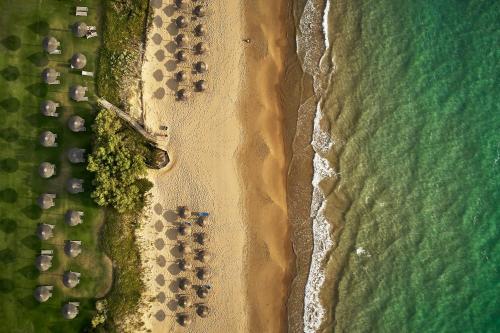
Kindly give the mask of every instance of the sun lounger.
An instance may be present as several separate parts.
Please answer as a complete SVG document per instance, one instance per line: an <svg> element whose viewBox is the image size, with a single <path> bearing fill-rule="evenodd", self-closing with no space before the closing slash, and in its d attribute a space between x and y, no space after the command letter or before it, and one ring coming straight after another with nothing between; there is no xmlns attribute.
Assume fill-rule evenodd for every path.
<svg viewBox="0 0 500 333"><path fill-rule="evenodd" d="M86 12L81 11L77 11L76 14L76 16L87 16L88 13Z"/></svg>
<svg viewBox="0 0 500 333"><path fill-rule="evenodd" d="M94 32L97 31L97 30L96 26L88 26L88 31Z"/></svg>
<svg viewBox="0 0 500 333"><path fill-rule="evenodd" d="M54 55L61 54L61 50L55 50L49 53L50 54Z"/></svg>
<svg viewBox="0 0 500 333"><path fill-rule="evenodd" d="M76 11L83 11L87 12L88 11L88 7L84 7L78 6L76 7Z"/></svg>
<svg viewBox="0 0 500 333"><path fill-rule="evenodd" d="M86 76L93 77L94 75L94 73L92 72L87 71L83 71L80 73L84 76Z"/></svg>
<svg viewBox="0 0 500 333"><path fill-rule="evenodd" d="M57 85L61 83L59 82L61 81L57 80L51 83L48 84L50 85Z"/></svg>
<svg viewBox="0 0 500 333"><path fill-rule="evenodd" d="M98 36L96 32L91 32L89 35L88 33L86 37L87 39L91 38L96 37Z"/></svg>
<svg viewBox="0 0 500 333"><path fill-rule="evenodd" d="M41 250L41 255L51 255L53 254L53 250Z"/></svg>

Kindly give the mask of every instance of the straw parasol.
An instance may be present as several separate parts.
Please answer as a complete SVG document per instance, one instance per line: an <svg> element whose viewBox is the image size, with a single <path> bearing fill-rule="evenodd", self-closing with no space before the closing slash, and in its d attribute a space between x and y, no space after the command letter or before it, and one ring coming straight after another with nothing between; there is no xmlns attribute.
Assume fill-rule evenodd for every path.
<svg viewBox="0 0 500 333"><path fill-rule="evenodd" d="M203 54L207 52L208 51L208 47L207 47L206 43L202 42L200 42L195 45L195 52L198 54Z"/></svg>
<svg viewBox="0 0 500 333"><path fill-rule="evenodd" d="M177 320L180 325L185 327L190 325L192 323L192 319L191 318L188 314L182 313L178 314L177 315Z"/></svg>
<svg viewBox="0 0 500 333"><path fill-rule="evenodd" d="M186 46L189 41L189 39L185 34L181 33L182 34L178 34L175 38L175 42L176 42L178 46Z"/></svg>
<svg viewBox="0 0 500 333"><path fill-rule="evenodd" d="M204 36L206 34L206 30L203 24L200 24L195 27L194 32L196 36Z"/></svg>
<svg viewBox="0 0 500 333"><path fill-rule="evenodd" d="M56 195L54 194L44 193L37 198L37 203L40 208L44 209L48 209L54 206L55 204L54 200L56 197Z"/></svg>
<svg viewBox="0 0 500 333"><path fill-rule="evenodd" d="M197 233L193 236L195 237L195 241L201 245L203 245L205 244L207 239L207 235L204 233Z"/></svg>
<svg viewBox="0 0 500 333"><path fill-rule="evenodd" d="M71 148L67 153L68 160L72 163L76 164L77 163L81 163L85 162L85 149L75 148Z"/></svg>
<svg viewBox="0 0 500 333"><path fill-rule="evenodd" d="M42 46L44 50L48 53L51 53L57 50L57 48L60 44L56 38L52 36L47 36L43 39L42 44Z"/></svg>
<svg viewBox="0 0 500 333"><path fill-rule="evenodd" d="M87 88L80 85L75 85L77 86L72 86L70 89L70 95L73 100L77 101L81 101L85 99L85 95Z"/></svg>
<svg viewBox="0 0 500 333"><path fill-rule="evenodd" d="M80 273L71 271L65 271L63 275L63 283L66 287L70 288L74 288L75 287L79 284L80 280Z"/></svg>
<svg viewBox="0 0 500 333"><path fill-rule="evenodd" d="M75 226L82 223L82 218L84 214L82 211L70 210L68 210L65 214L65 221L67 225L71 226Z"/></svg>
<svg viewBox="0 0 500 333"><path fill-rule="evenodd" d="M199 216L197 219L197 224L202 227L204 227L208 226L209 222L208 221L207 216Z"/></svg>
<svg viewBox="0 0 500 333"><path fill-rule="evenodd" d="M83 185L84 181L83 179L71 178L67 181L66 186L66 188L69 193L74 194L84 192Z"/></svg>
<svg viewBox="0 0 500 333"><path fill-rule="evenodd" d="M180 259L182 260L178 260L178 265L180 270L183 271L188 271L192 270L193 267L192 264L188 261L184 259Z"/></svg>
<svg viewBox="0 0 500 333"><path fill-rule="evenodd" d="M205 8L203 6L199 5L196 5L193 10L193 14L198 17L204 17L206 14Z"/></svg>
<svg viewBox="0 0 500 333"><path fill-rule="evenodd" d="M184 206L180 206L182 207L178 207L178 216L184 219L186 219L190 218L192 214L188 207Z"/></svg>
<svg viewBox="0 0 500 333"><path fill-rule="evenodd" d="M38 256L37 257L35 261L35 265L38 270L42 272L47 271L52 265L52 257L51 255L47 255L43 254Z"/></svg>
<svg viewBox="0 0 500 333"><path fill-rule="evenodd" d="M50 116L54 117L57 116L56 112L58 104L51 100L45 100L41 102L40 107L40 112L45 116Z"/></svg>
<svg viewBox="0 0 500 333"><path fill-rule="evenodd" d="M49 285L45 285L43 286L38 286L34 291L33 295L37 301L41 303L45 302L51 298L52 294L53 286Z"/></svg>
<svg viewBox="0 0 500 333"><path fill-rule="evenodd" d="M178 305L183 308L187 308L191 307L192 303L189 298L188 296L182 295L184 296L179 296L177 300Z"/></svg>
<svg viewBox="0 0 500 333"><path fill-rule="evenodd" d="M200 318L206 318L209 314L209 308L204 304L198 304L196 308L196 312Z"/></svg>
<svg viewBox="0 0 500 333"><path fill-rule="evenodd" d="M195 82L195 87L196 91L201 92L205 91L207 88L207 84L205 80L197 80L199 81Z"/></svg>
<svg viewBox="0 0 500 333"><path fill-rule="evenodd" d="M48 162L42 162L39 167L38 171L40 176L43 178L48 178L52 177L55 173L55 165Z"/></svg>
<svg viewBox="0 0 500 333"><path fill-rule="evenodd" d="M184 16L180 16L175 19L175 23L178 28L184 28L188 26L188 22L186 18Z"/></svg>
<svg viewBox="0 0 500 333"><path fill-rule="evenodd" d="M206 285L202 285L197 289L196 293L198 297L203 299L207 298L209 293L210 287Z"/></svg>
<svg viewBox="0 0 500 333"><path fill-rule="evenodd" d="M80 38L85 37L88 31L88 27L86 23L82 22L76 22L72 27L72 31L75 36Z"/></svg>
<svg viewBox="0 0 500 333"><path fill-rule="evenodd" d="M72 258L74 258L81 254L82 250L81 241L78 241L68 240L65 242L64 249L65 254Z"/></svg>
<svg viewBox="0 0 500 333"><path fill-rule="evenodd" d="M191 235L192 231L192 228L190 224L186 222L184 223L183 223L178 227L178 231L180 235L185 236L187 236Z"/></svg>
<svg viewBox="0 0 500 333"><path fill-rule="evenodd" d="M206 263L210 260L211 256L211 255L207 250L201 249L196 251L196 260L198 260L204 263Z"/></svg>
<svg viewBox="0 0 500 333"><path fill-rule="evenodd" d="M61 310L61 313L64 318L69 320L73 319L78 315L79 311L78 306L75 304L71 302L67 302L69 303L64 304Z"/></svg>
<svg viewBox="0 0 500 333"><path fill-rule="evenodd" d="M205 267L202 267L197 269L196 276L201 280L205 280L209 278L210 276L210 271L209 269Z"/></svg>
<svg viewBox="0 0 500 333"><path fill-rule="evenodd" d="M78 52L74 54L71 59L71 67L75 69L82 69L86 66L87 60L86 56L83 54Z"/></svg>
<svg viewBox="0 0 500 333"><path fill-rule="evenodd" d="M183 50L181 50L177 52L175 56L178 61L181 62L182 62L187 60L187 53Z"/></svg>
<svg viewBox="0 0 500 333"><path fill-rule="evenodd" d="M188 77L186 72L182 70L180 71L175 74L175 78L177 82L181 82L186 81Z"/></svg>
<svg viewBox="0 0 500 333"><path fill-rule="evenodd" d="M45 68L42 72L42 78L45 83L50 84L56 83L56 82L58 78L59 74L55 69L51 68Z"/></svg>
<svg viewBox="0 0 500 333"><path fill-rule="evenodd" d="M37 237L41 240L47 240L53 237L53 231L54 227L55 226L43 223L37 226L37 230L36 231Z"/></svg>
<svg viewBox="0 0 500 333"><path fill-rule="evenodd" d="M50 131L45 131L40 134L39 141L40 144L45 147L53 147L57 146L56 139L57 139L57 135L54 133Z"/></svg>
<svg viewBox="0 0 500 333"><path fill-rule="evenodd" d="M82 117L75 115L71 117L70 117L68 121L68 125L69 129L73 132L81 132L86 131L85 125L85 121Z"/></svg>
<svg viewBox="0 0 500 333"><path fill-rule="evenodd" d="M192 248L185 242L181 242L183 241L179 242L178 247L179 252L183 255L187 255L192 253Z"/></svg>
<svg viewBox="0 0 500 333"><path fill-rule="evenodd" d="M185 101L187 100L189 96L188 92L184 89L180 89L176 92L176 96L177 100L181 101Z"/></svg>
<svg viewBox="0 0 500 333"><path fill-rule="evenodd" d="M180 278L179 277L178 282L179 289L184 290L184 291L190 288L192 284L191 283L187 278Z"/></svg>
<svg viewBox="0 0 500 333"><path fill-rule="evenodd" d="M201 61L197 62L196 62L195 66L195 70L199 73L203 73L207 71L208 70L208 66L205 62Z"/></svg>

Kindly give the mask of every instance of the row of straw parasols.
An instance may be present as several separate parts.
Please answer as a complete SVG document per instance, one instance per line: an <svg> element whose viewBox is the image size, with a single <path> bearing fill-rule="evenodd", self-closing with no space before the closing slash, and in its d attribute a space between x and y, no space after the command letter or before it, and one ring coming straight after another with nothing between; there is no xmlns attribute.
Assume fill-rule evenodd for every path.
<svg viewBox="0 0 500 333"><path fill-rule="evenodd" d="M185 239L177 241L177 248L182 257L177 262L179 269L183 272L195 271L195 276L202 284L195 287L196 295L200 300L206 300L212 287L205 282L210 278L211 272L208 267L198 267L194 268L188 257L193 256L194 260L207 264L211 257L210 252L206 249L202 247L193 250L191 243ZM207 216L194 213L186 206L182 206L178 208L178 218L183 220L178 227L178 232L180 236L188 237L193 235L194 243L201 245L205 245L207 238L205 232L199 232L193 233L193 226L196 225L202 228L208 227L208 221ZM191 298L185 293L192 289L192 282L186 277L180 277L177 282L180 291L185 292L177 294L176 299L179 306L183 312L177 313L176 316L177 322L182 326L187 326L191 324L192 319L187 310L193 307ZM208 316L210 312L209 308L204 302L194 305L196 315L203 318Z"/></svg>

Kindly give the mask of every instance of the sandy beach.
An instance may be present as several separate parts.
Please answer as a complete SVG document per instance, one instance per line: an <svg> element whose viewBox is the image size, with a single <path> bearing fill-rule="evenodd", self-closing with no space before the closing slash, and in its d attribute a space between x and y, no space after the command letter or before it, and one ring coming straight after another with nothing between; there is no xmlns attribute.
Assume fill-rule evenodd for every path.
<svg viewBox="0 0 500 333"><path fill-rule="evenodd" d="M269 4L266 0L251 4L219 1L207 4L207 15L192 22L181 31L189 37L191 47L200 41L206 42L210 50L204 55L195 55L190 49L186 63L179 63L173 58L176 50L173 40L179 32L172 22L179 14L172 6L153 1L154 13L153 25L148 34L143 72L144 124L151 132L168 135L168 149L172 163L164 170L150 172L149 177L153 183L151 211L137 234L142 244L147 284L144 314L145 330L156 332L281 332L286 331L286 306L293 264L293 258L287 214L286 188L288 159L284 128L283 104L280 97L280 81L286 70L284 58L291 49L285 27L289 9L280 2ZM194 308L181 311L174 299L179 291L175 282L178 276L190 277L197 284L194 272L180 272L175 263L178 254L174 248L178 239L191 240L177 235L175 212L178 205L185 205L196 211L208 211L210 224L207 228L194 227L194 232L205 231L208 236L206 247L214 256L207 265L213 273L208 282L213 290L204 302L212 310L207 318L197 318ZM187 330L175 322L175 313L186 312L194 320ZM191 75L184 86L177 87L173 74L183 69ZM200 60L208 63L208 72L201 74L191 74L192 63ZM194 92L190 84L199 79L207 80L208 88L206 92ZM179 87L192 92L187 102L176 101L174 93ZM196 37L192 31L199 22L205 25L207 32L203 37ZM192 289L187 293L195 304L200 302ZM193 261L194 267L205 266L199 262Z"/></svg>

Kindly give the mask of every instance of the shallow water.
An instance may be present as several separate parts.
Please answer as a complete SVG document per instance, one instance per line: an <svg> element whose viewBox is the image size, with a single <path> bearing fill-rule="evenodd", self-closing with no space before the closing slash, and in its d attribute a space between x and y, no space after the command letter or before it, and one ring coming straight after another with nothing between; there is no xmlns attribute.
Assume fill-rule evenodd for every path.
<svg viewBox="0 0 500 333"><path fill-rule="evenodd" d="M323 308L312 300L304 318L306 330L314 331L322 319L325 332L434 332L492 332L500 330L500 248L498 224L500 220L500 111L498 98L500 66L500 1L356 1L332 0L324 26L328 29L329 46L322 61L322 67L315 70L317 92L322 98L316 137L322 127L331 137L318 147L316 163L323 157L330 161L323 171L320 187L326 199L313 205L317 238L329 238L317 217L324 213L332 230L333 251L326 253L328 264L311 268L308 292L316 284L321 284ZM324 268L326 276L324 282L317 278ZM316 242L316 254L325 243ZM306 66L310 64L302 53Z"/></svg>

